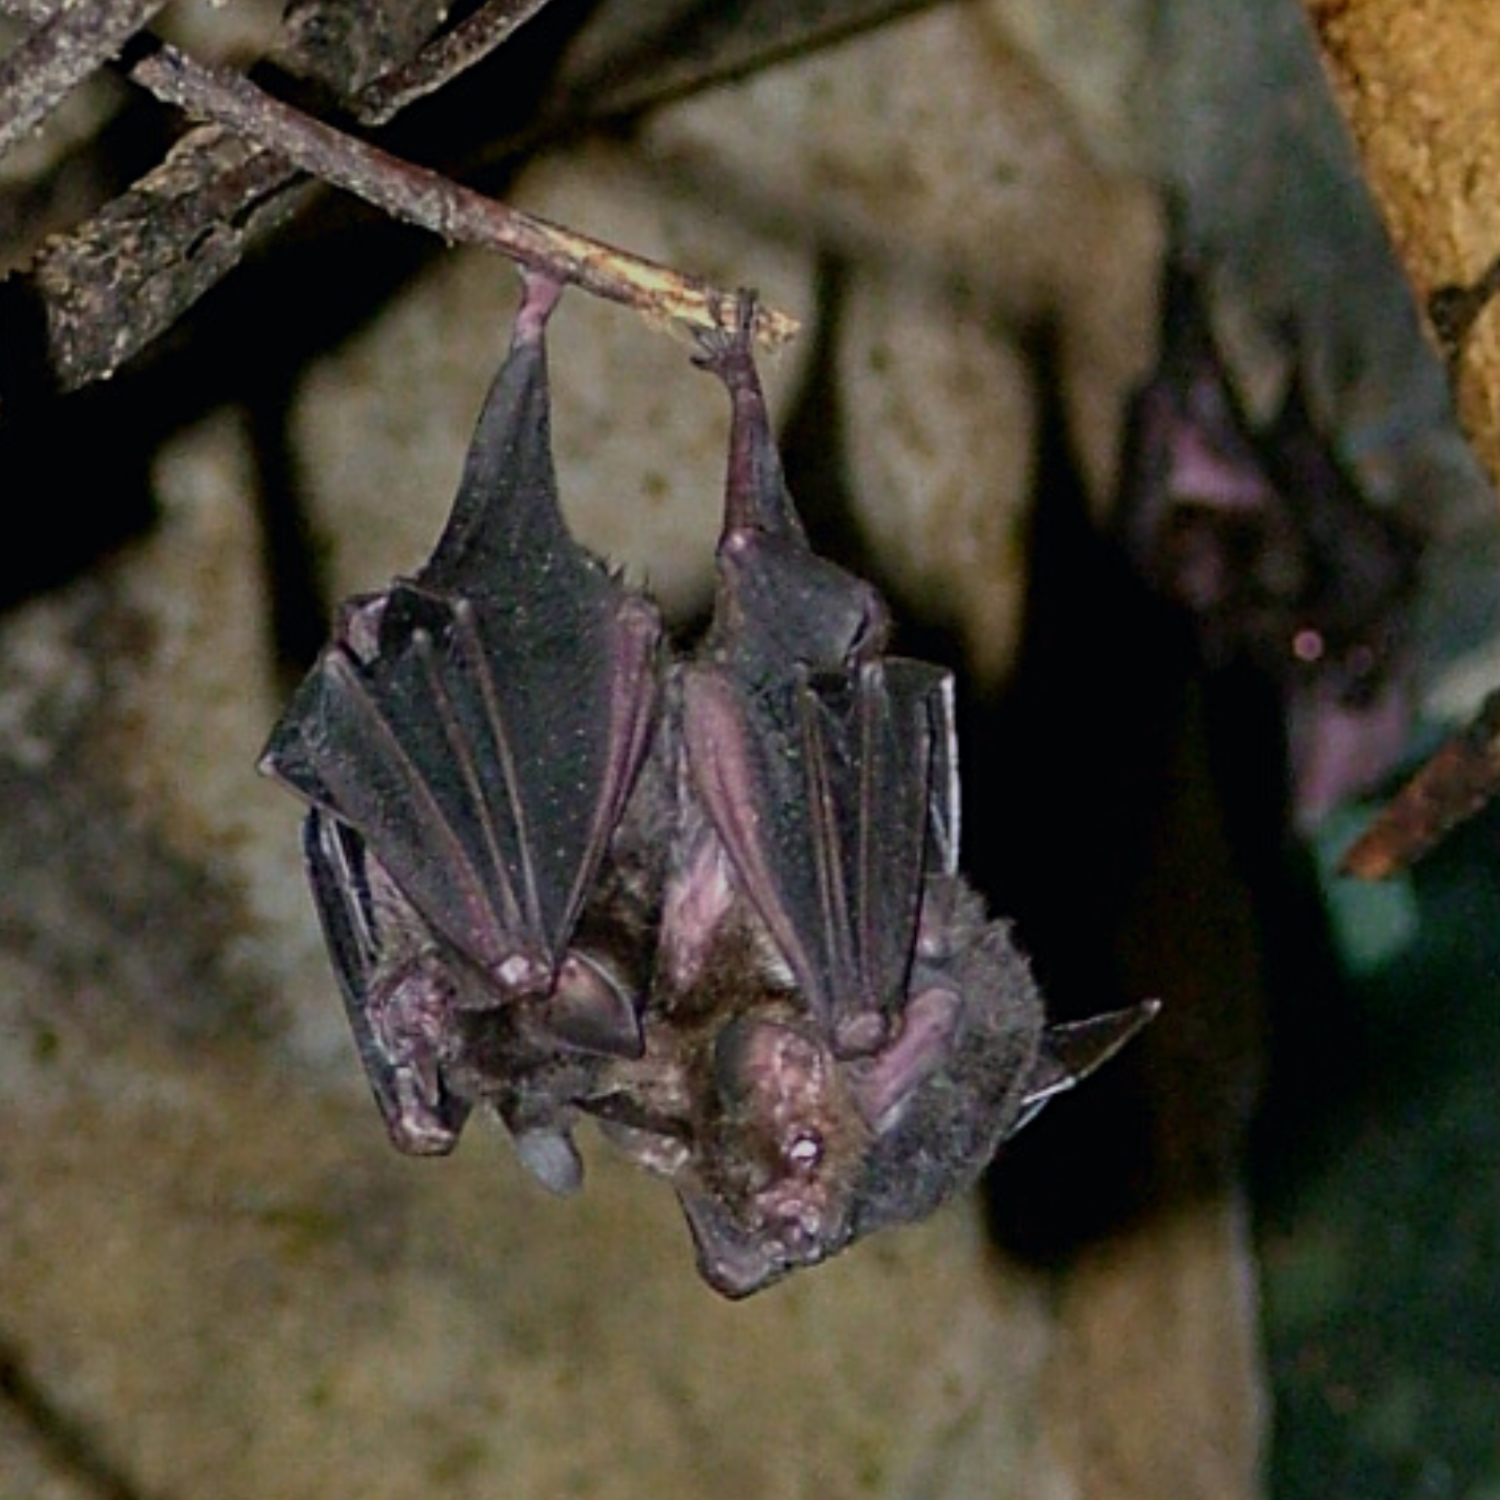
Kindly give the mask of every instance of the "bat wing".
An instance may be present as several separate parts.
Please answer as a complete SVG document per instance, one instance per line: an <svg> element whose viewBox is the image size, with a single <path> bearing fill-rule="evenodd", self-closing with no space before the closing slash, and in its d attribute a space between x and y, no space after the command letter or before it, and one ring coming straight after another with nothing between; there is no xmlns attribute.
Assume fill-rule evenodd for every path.
<svg viewBox="0 0 1500 1500"><path fill-rule="evenodd" d="M880 1046L903 1007L923 883L936 827L956 833L950 787L933 792L950 765L950 681L942 670L902 659L873 660L841 673L789 667L780 677L753 685L725 665L695 665L684 674L684 737L694 782L745 891L776 942L815 1018L838 1050L857 1054Z"/></svg>
<svg viewBox="0 0 1500 1500"><path fill-rule="evenodd" d="M426 921L487 973L503 993L545 992L550 986L636 778L648 739L654 703L659 622L655 610L571 538L559 509L551 459L542 314L524 303L512 348L481 416L452 516L431 560L416 578L354 605L273 735L262 766L358 833Z"/></svg>
<svg viewBox="0 0 1500 1500"><path fill-rule="evenodd" d="M469 1105L446 1089L433 1058L420 1068L396 1061L377 1035L370 1008L385 980L403 967L413 932L393 920L390 905L377 901L373 882L378 876L359 834L315 808L309 813L304 826L304 856L315 901L359 1055L391 1138L399 1148L413 1154L444 1154L453 1147L469 1113Z"/></svg>

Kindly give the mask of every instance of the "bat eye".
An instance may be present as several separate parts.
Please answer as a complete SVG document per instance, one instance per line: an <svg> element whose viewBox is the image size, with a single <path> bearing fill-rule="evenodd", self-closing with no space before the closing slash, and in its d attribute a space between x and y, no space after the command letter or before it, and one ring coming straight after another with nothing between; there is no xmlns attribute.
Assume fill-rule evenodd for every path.
<svg viewBox="0 0 1500 1500"><path fill-rule="evenodd" d="M1301 663L1311 665L1321 661L1326 652L1326 642L1321 632L1306 626L1296 632L1292 641L1292 654Z"/></svg>

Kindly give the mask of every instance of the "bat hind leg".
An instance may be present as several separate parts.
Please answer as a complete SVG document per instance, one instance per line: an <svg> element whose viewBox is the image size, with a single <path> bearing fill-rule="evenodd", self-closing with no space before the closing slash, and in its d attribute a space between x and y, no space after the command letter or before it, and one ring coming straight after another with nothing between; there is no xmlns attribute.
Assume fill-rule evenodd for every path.
<svg viewBox="0 0 1500 1500"><path fill-rule="evenodd" d="M405 1154L438 1155L452 1151L468 1109L454 1099L443 1076L444 1042L449 1034L453 999L450 977L434 954L417 957L386 982L374 984L364 1006L376 1057L366 1059L392 1142Z"/></svg>

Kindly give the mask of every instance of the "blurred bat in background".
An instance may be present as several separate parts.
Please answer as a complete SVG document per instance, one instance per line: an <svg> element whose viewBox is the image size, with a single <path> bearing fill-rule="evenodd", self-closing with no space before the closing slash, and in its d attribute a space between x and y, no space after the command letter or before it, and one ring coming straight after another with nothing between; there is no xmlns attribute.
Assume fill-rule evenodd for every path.
<svg viewBox="0 0 1500 1500"><path fill-rule="evenodd" d="M1116 1049L1156 1011L1153 1003L1049 1029L1038 992L1004 922L991 922L956 873L959 805L951 678L938 667L884 655L887 613L874 589L811 551L785 485L750 347L754 299L741 297L734 323L705 340L700 360L729 390L733 419L715 615L703 644L686 660L665 661L655 609L571 540L558 512L550 453L543 328L560 288L530 277L508 358L482 414L453 515L432 559L413 579L346 605L338 631L272 735L263 766L308 801L306 863L358 1046L395 1144L410 1152L450 1150L473 1104L491 1106L511 1129L523 1162L550 1187L566 1191L581 1177L571 1127L585 1113L635 1162L674 1184L694 1237L702 1276L724 1295L744 1296L884 1225L920 1218L977 1177L1001 1140Z"/></svg>
<svg viewBox="0 0 1500 1500"><path fill-rule="evenodd" d="M1162 348L1157 371L1136 396L1129 415L1117 523L1126 553L1152 588L1191 617L1202 658L1211 669L1248 662L1275 683L1283 697L1295 819L1310 828L1338 801L1368 788L1393 766L1404 746L1410 719L1408 629L1423 544L1413 528L1366 496L1311 418L1303 375L1296 371L1278 416L1262 429L1252 424L1236 394L1210 327L1200 277L1179 263L1168 266Z"/></svg>

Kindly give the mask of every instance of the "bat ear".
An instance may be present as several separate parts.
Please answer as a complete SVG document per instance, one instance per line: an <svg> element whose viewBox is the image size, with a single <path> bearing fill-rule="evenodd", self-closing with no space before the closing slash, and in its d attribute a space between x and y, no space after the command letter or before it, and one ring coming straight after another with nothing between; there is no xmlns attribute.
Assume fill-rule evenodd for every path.
<svg viewBox="0 0 1500 1500"><path fill-rule="evenodd" d="M579 1189L584 1178L581 1159L569 1132L564 1129L530 1128L516 1133L513 1138L515 1151L522 1165L548 1190L560 1196L571 1195Z"/></svg>
<svg viewBox="0 0 1500 1500"><path fill-rule="evenodd" d="M546 1002L541 1025L561 1044L571 1049L604 1056L636 1059L644 1053L644 1040L636 1010L629 997L602 966L577 951L570 952L560 967L555 991Z"/></svg>
<svg viewBox="0 0 1500 1500"><path fill-rule="evenodd" d="M1037 1057L1023 1095L1020 1114L1011 1134L1029 1122L1052 1097L1073 1087L1107 1061L1160 1012L1162 1002L1152 999L1081 1021L1052 1025L1045 1029Z"/></svg>
<svg viewBox="0 0 1500 1500"><path fill-rule="evenodd" d="M856 1065L851 1085L858 1110L870 1128L879 1134L891 1126L914 1091L941 1065L951 1049L961 1006L958 994L946 988L930 988L913 997L906 1010L902 1030L895 1040L866 1064Z"/></svg>

